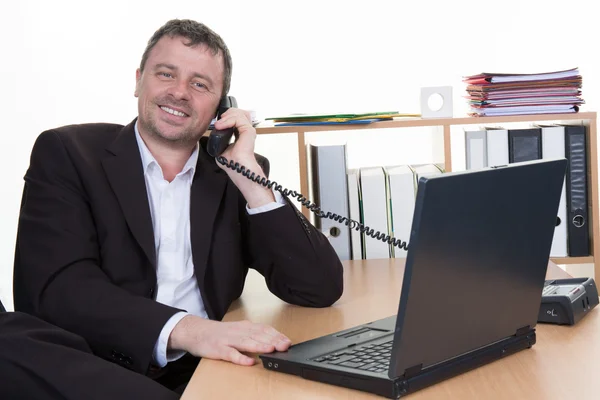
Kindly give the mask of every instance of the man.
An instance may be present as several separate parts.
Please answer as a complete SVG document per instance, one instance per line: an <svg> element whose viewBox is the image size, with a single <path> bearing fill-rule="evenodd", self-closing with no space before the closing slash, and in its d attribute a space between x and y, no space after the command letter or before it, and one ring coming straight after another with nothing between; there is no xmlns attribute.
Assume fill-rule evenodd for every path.
<svg viewBox="0 0 600 400"><path fill-rule="evenodd" d="M230 53L220 37L204 25L188 20L172 20L155 32L144 53L136 77L135 95L138 99L138 117L127 126L100 124L68 126L43 132L33 147L30 166L26 174L15 256L14 287L15 307L83 337L96 355L153 378L169 388L181 391L201 357L227 360L242 365L253 365L254 359L242 353L285 351L290 345L289 339L271 327L249 322L218 322L242 291L248 266L260 271L272 293L291 304L316 307L330 306L342 295L342 265L328 241L285 198L216 163L205 151L206 140L201 138L211 122L221 98L228 93L232 69ZM256 133L246 112L231 108L215 124L216 129L237 128L240 137L222 154L263 175L253 152Z"/></svg>

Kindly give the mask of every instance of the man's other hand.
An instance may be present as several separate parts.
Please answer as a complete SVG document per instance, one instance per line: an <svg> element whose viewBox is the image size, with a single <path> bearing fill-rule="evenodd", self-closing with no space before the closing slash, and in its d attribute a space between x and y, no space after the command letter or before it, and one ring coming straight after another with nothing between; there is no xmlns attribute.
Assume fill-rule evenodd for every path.
<svg viewBox="0 0 600 400"><path fill-rule="evenodd" d="M241 365L254 365L254 359L241 353L243 352L256 353L269 353L275 351L286 351L291 345L290 339L273 328L266 325L253 323L248 321L228 322L222 322L210 320L195 316L188 315L177 324L170 335L168 347L175 350L184 350L198 357L224 360Z"/></svg>

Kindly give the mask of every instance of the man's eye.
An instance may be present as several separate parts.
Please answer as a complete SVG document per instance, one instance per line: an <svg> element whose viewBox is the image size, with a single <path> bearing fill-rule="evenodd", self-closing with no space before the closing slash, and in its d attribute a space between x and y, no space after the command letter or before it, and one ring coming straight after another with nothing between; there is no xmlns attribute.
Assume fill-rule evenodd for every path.
<svg viewBox="0 0 600 400"><path fill-rule="evenodd" d="M173 77L171 76L173 75L167 72L162 72L158 74L163 77L169 78Z"/></svg>
<svg viewBox="0 0 600 400"><path fill-rule="evenodd" d="M199 82L194 82L193 85L195 88L200 89L205 89L206 87L205 85Z"/></svg>

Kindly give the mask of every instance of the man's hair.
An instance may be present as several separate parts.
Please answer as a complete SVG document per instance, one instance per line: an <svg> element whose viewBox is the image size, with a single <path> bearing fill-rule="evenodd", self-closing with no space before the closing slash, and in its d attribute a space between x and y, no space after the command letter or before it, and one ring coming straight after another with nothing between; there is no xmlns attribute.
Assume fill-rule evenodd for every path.
<svg viewBox="0 0 600 400"><path fill-rule="evenodd" d="M182 37L188 40L187 46L191 46L204 45L211 50L213 55L222 54L224 64L222 96L227 95L230 88L232 69L232 61L230 53L224 41L219 35L202 23L187 19L174 19L169 21L157 30L150 39L142 56L139 70L143 71L151 50L163 36L176 37Z"/></svg>

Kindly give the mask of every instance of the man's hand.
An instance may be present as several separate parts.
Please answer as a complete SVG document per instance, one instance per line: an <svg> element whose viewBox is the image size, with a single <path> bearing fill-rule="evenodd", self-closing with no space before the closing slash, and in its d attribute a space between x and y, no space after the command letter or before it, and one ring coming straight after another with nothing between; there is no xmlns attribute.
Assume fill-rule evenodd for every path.
<svg viewBox="0 0 600 400"><path fill-rule="evenodd" d="M267 325L252 323L248 321L232 322L221 322L206 319L188 314L177 324L170 335L168 347L170 349L187 351L193 355L200 357L225 360L241 365L254 365L254 359L243 354L240 352L261 353L269 353L275 351L286 351L291 345L289 338Z"/></svg>
<svg viewBox="0 0 600 400"><path fill-rule="evenodd" d="M256 160L254 153L256 135L256 131L251 122L251 117L249 112L235 108L231 108L223 114L221 118L215 122L215 129L221 130L234 127L238 130L239 135L234 143L228 147L222 155L228 160L233 160L237 162L258 175L264 176L264 173ZM271 190L251 181L239 173L224 166L217 162L220 167L227 172L230 178L238 188L246 200L250 208L255 208L276 201Z"/></svg>

